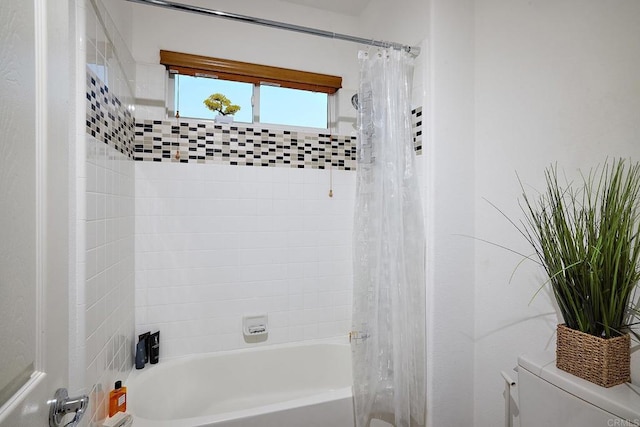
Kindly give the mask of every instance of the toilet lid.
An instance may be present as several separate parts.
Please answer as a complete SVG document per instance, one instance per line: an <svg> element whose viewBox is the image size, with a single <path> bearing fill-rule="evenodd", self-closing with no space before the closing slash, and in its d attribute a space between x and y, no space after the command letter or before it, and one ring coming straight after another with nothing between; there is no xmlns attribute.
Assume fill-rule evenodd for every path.
<svg viewBox="0 0 640 427"><path fill-rule="evenodd" d="M555 364L555 355L552 351L519 356L518 361L519 369L524 369L569 393L620 418L640 424L640 385L627 383L608 388L602 387L558 369Z"/></svg>

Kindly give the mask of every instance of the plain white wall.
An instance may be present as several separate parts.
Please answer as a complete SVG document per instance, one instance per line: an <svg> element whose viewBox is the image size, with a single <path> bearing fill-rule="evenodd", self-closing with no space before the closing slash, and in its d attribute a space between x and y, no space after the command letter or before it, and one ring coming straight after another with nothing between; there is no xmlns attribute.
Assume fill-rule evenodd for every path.
<svg viewBox="0 0 640 427"><path fill-rule="evenodd" d="M483 0L475 2L475 55L475 236L519 250L526 254L531 253L524 240L504 218L483 199L490 200L514 220L522 217L517 202L520 192L516 172L530 191L543 188L545 167L555 162L570 176L576 176L577 167L586 170L603 162L606 158L620 156L640 161L640 25L640 3L633 0L610 2L575 0L552 2L533 2L522 0ZM529 306L530 301L543 279L543 273L531 263L523 265L509 284L509 279L520 258L506 251L477 241L475 269L475 427L501 425L503 407L501 369L507 370L515 366L518 354L556 348L554 330L558 320L548 295L542 292ZM636 357L632 366L636 379L640 368L640 359Z"/></svg>
<svg viewBox="0 0 640 427"><path fill-rule="evenodd" d="M474 209L473 182L475 177L474 162L474 121L473 98L474 71L473 41L474 2L470 0L432 0L430 22L430 85L427 91L429 116L428 129L429 137L425 153L427 164L427 205L426 209L428 249L428 315L430 356L429 365L429 425L473 425L474 296L473 241L460 236L474 234Z"/></svg>
<svg viewBox="0 0 640 427"><path fill-rule="evenodd" d="M410 45L420 44L429 34L430 1L421 0L405 0L394 4L391 8L388 1L382 0L370 0L367 6L357 19L361 34L367 37Z"/></svg>
<svg viewBox="0 0 640 427"><path fill-rule="evenodd" d="M340 41L221 19L136 4L134 8L133 55L139 63L158 63L160 49L211 56L329 74L340 68L339 63L348 58L353 58L354 46ZM356 18L276 0L268 0L257 2L218 0L192 0L184 3L214 9L343 33L357 31ZM347 86L353 86L357 78L355 74L341 75L346 79Z"/></svg>

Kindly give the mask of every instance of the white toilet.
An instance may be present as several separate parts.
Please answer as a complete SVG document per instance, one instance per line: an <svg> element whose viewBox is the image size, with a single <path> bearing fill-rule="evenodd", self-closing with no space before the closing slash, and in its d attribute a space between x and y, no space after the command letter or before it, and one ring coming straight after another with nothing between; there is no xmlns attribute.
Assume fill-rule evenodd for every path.
<svg viewBox="0 0 640 427"><path fill-rule="evenodd" d="M628 383L609 388L604 388L555 368L555 353L549 352L536 354L521 356L518 360L518 383L519 417L521 427L578 427L623 427L640 426L640 385Z"/></svg>

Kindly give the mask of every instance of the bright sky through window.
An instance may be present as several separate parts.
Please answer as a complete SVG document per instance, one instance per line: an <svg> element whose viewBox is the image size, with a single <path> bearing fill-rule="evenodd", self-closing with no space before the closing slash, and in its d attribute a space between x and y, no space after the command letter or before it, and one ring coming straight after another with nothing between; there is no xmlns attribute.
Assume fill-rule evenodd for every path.
<svg viewBox="0 0 640 427"><path fill-rule="evenodd" d="M260 90L260 122L267 123L283 124L306 127L327 128L327 109L328 95L324 93L306 91L265 85L261 85Z"/></svg>
<svg viewBox="0 0 640 427"><path fill-rule="evenodd" d="M261 85L259 113L261 123L278 124L303 127L327 128L327 115L328 95L324 93ZM177 107L181 117L212 119L218 114L207 109L203 102L208 96L214 93L220 93L226 96L234 104L240 105L240 111L234 115L234 122L252 123L253 114L252 103L253 85L249 83L244 83L204 77L194 77L186 75L175 76L175 92ZM178 78L179 80L179 98L178 95Z"/></svg>
<svg viewBox="0 0 640 427"><path fill-rule="evenodd" d="M251 101L253 89L253 84L201 77L195 77L184 75L180 75L176 77L175 87L176 93L176 102L178 102L178 78L179 80L179 105L177 106L181 117L212 119L218 114L208 109L202 102L213 93L221 93L231 100L232 104L240 105L241 109L234 116L234 121L239 122L252 123L252 108Z"/></svg>

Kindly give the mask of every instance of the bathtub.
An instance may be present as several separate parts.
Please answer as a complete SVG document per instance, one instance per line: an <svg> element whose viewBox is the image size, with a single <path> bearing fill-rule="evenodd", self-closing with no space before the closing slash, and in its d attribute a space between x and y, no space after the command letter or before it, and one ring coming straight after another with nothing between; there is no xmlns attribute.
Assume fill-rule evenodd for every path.
<svg viewBox="0 0 640 427"><path fill-rule="evenodd" d="M128 398L127 409L134 417L134 427L303 427L354 427L354 422L351 383L350 349L348 344L334 341L315 341L305 343L268 346L181 358L150 365L141 370L134 370L127 380Z"/></svg>

